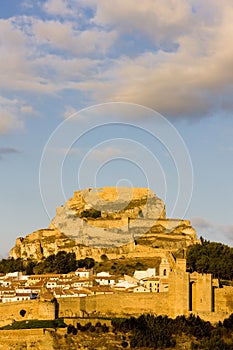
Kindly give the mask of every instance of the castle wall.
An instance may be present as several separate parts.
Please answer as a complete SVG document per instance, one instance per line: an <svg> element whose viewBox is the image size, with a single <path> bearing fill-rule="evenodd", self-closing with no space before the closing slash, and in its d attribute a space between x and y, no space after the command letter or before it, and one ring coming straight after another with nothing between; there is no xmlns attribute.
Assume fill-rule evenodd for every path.
<svg viewBox="0 0 233 350"><path fill-rule="evenodd" d="M229 286L225 286L222 288L214 288L214 307L216 312L221 312L230 314L233 313L233 287Z"/></svg>
<svg viewBox="0 0 233 350"><path fill-rule="evenodd" d="M0 330L0 350L13 350L11 349L19 350L24 349L45 350L54 350L54 341L52 336L53 330L47 330L44 333L43 329L22 329L20 330Z"/></svg>
<svg viewBox="0 0 233 350"><path fill-rule="evenodd" d="M140 218L132 219L133 218L129 219L129 228L132 229L137 228L135 229L144 228L152 228L153 226L157 226L161 225L165 230L171 231L183 225L187 226L191 225L189 220L171 219L154 219ZM96 227L111 228L118 228L124 226L127 231L128 227L128 217L120 217L122 218L108 219L88 219L87 222L88 225ZM193 233L193 229L189 231L191 232L189 233Z"/></svg>
<svg viewBox="0 0 233 350"><path fill-rule="evenodd" d="M101 188L92 188L80 191L75 191L74 193L74 197L76 201L80 201L80 204L84 200L85 202L85 197L94 197L94 195L96 199L107 201L115 201L119 199L119 198L131 200L140 199L144 197L150 196L154 193L153 192L147 188L132 188L129 192L129 188L125 187L105 187Z"/></svg>
<svg viewBox="0 0 233 350"><path fill-rule="evenodd" d="M74 298L70 297L68 298L58 298L57 300L59 304L59 317L81 317L82 315L80 303L81 298L77 297Z"/></svg>
<svg viewBox="0 0 233 350"><path fill-rule="evenodd" d="M128 218L126 217L121 217L123 218L109 219L102 219L104 220L98 219L89 219L87 220L87 224L94 227L98 227L110 229L113 228L120 228L125 230L126 232L128 229Z"/></svg>
<svg viewBox="0 0 233 350"><path fill-rule="evenodd" d="M124 293L120 294L104 295L99 295L88 297L81 298L81 311L83 311L83 315L93 315L112 316L112 315L120 317L125 316L132 316L130 315L138 316L144 313L160 314L167 315L171 315L169 302L168 293Z"/></svg>
<svg viewBox="0 0 233 350"><path fill-rule="evenodd" d="M211 279L209 275L204 275L196 276L195 287L195 292L191 293L190 284L190 274L181 270L170 272L169 279L169 291L162 293L132 293L106 294L75 298L58 298L58 311L57 316L66 318L93 317L111 317L138 316L144 313L150 313L156 315L167 315L170 317L175 317L179 315L183 315L187 316L191 313L198 315L203 319L215 323L229 317L233 310L233 287L214 288L214 293L213 295L210 286ZM22 320L37 319L55 319L55 303L43 301L33 300L34 301L17 302L4 304L0 304L0 326L11 323L14 320L18 321ZM23 308L26 312L24 318L19 314ZM193 297L192 310L190 310L190 295Z"/></svg>
<svg viewBox="0 0 233 350"><path fill-rule="evenodd" d="M130 219L130 220L129 224L131 229L133 228L150 227L161 225L164 229L169 230L173 230L180 226L184 225L186 226L190 226L190 222L189 220L171 219L155 219L141 218L138 218L134 219Z"/></svg>
<svg viewBox="0 0 233 350"><path fill-rule="evenodd" d="M8 324L13 320L18 321L34 319L51 320L55 319L55 303L50 302L46 302L35 300L24 301L8 303L0 303L0 325ZM23 318L20 314L21 309L27 311Z"/></svg>
<svg viewBox="0 0 233 350"><path fill-rule="evenodd" d="M104 187L102 188L98 188L96 192L98 193L101 199L108 201L114 201L118 199L118 197L124 197L125 193L125 197L130 199L131 200L137 199L137 198L141 199L142 197L147 196L149 195L150 191L148 188L132 188L132 190L130 194L128 188L120 187Z"/></svg>

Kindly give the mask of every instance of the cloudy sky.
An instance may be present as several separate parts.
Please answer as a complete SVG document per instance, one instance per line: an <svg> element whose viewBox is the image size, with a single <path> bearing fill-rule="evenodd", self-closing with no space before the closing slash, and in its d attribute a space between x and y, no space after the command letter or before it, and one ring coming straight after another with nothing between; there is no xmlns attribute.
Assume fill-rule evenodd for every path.
<svg viewBox="0 0 233 350"><path fill-rule="evenodd" d="M78 188L118 184L143 187L148 185L166 201L168 217L173 214L190 219L200 236L232 245L233 237L233 161L233 3L228 0L143 0L46 0L27 1L9 0L0 2L0 52L1 56L0 75L0 162L1 176L0 191L1 195L0 254L6 257L17 236L23 236L39 228L47 227L56 207L72 196L73 191ZM58 194L57 182L53 180L62 163L63 198ZM177 189L188 205L173 210L177 197ZM164 128L160 129L154 110L163 116ZM70 117L80 110L84 111L74 120ZM184 143L182 149L177 146L182 139ZM54 205L53 213L46 207ZM153 130L153 135L148 134L148 130ZM84 129L86 134L79 138ZM149 166L154 162L154 168Z"/></svg>

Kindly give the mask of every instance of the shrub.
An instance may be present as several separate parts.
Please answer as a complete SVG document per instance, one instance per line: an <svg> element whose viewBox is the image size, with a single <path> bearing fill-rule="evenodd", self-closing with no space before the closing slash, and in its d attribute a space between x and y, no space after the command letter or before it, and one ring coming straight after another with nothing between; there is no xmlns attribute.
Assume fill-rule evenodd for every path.
<svg viewBox="0 0 233 350"><path fill-rule="evenodd" d="M74 326L70 324L67 326L67 334L71 334L73 330Z"/></svg>
<svg viewBox="0 0 233 350"><path fill-rule="evenodd" d="M128 342L127 341L123 341L121 344L122 347L125 348L128 346Z"/></svg>
<svg viewBox="0 0 233 350"><path fill-rule="evenodd" d="M96 329L95 326L92 325L90 328L90 332L95 332Z"/></svg>
<svg viewBox="0 0 233 350"><path fill-rule="evenodd" d="M83 211L80 215L81 218L96 218L101 217L101 211L97 210L93 208L89 209L87 209Z"/></svg>

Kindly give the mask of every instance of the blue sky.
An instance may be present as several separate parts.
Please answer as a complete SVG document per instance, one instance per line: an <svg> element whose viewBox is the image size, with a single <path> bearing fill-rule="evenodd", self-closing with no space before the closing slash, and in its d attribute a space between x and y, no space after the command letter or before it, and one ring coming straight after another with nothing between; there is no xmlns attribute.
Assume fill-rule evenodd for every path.
<svg viewBox="0 0 233 350"><path fill-rule="evenodd" d="M115 184L143 187L148 185L166 202L168 216L173 215L190 219L198 234L211 240L220 241L232 245L233 233L232 205L233 201L233 117L233 49L232 45L233 29L233 5L230 1L202 0L144 0L114 0L70 0L22 1L10 0L0 2L1 72L0 86L0 144L1 194L0 255L6 257L17 236L23 236L37 229L47 227L58 206L71 196L75 189ZM81 135L82 129L87 131L85 135ZM180 206L175 203L179 196Z"/></svg>

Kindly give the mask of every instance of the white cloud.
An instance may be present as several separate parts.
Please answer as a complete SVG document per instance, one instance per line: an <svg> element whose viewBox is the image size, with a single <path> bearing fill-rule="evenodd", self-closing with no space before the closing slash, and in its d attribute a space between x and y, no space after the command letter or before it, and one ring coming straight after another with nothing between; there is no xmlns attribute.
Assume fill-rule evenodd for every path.
<svg viewBox="0 0 233 350"><path fill-rule="evenodd" d="M5 134L11 131L19 129L19 130L23 130L24 128L24 124L25 116L28 115L34 115L37 113L36 112L32 106L27 104L23 101L20 101L16 99L10 99L0 96L0 134Z"/></svg>
<svg viewBox="0 0 233 350"><path fill-rule="evenodd" d="M8 112L0 108L0 134L5 134L12 130L17 129L22 129L23 127L23 122L18 119L17 118L17 117L12 115Z"/></svg>
<svg viewBox="0 0 233 350"><path fill-rule="evenodd" d="M191 7L188 1L184 0L144 0L143 2L139 0L129 0L126 2L119 0L104 0L99 3L96 15L93 21L99 25L106 26L117 27L119 32L123 34L127 33L131 35L135 38L138 34L147 36L153 42L158 44L161 43L171 42L175 37L181 33L186 32L191 30L194 20L191 14Z"/></svg>
<svg viewBox="0 0 233 350"><path fill-rule="evenodd" d="M51 48L56 49L63 50L76 55L81 56L90 54L94 54L96 56L100 54L102 55L106 54L108 50L113 44L117 34L113 31L109 32L95 28L81 31L76 29L74 23L70 22L66 22L62 23L57 20L44 21L40 20L33 21L32 30L39 45L43 44L47 44Z"/></svg>
<svg viewBox="0 0 233 350"><path fill-rule="evenodd" d="M233 241L233 225L227 225L217 224L200 217L196 217L192 219L192 224L205 238L207 237L212 241L216 240L214 239L222 240L222 234L231 244Z"/></svg>
<svg viewBox="0 0 233 350"><path fill-rule="evenodd" d="M198 228L205 229L210 229L214 227L214 224L213 224L205 219L201 217L194 217L192 220L192 222L193 226L197 226Z"/></svg>
<svg viewBox="0 0 233 350"><path fill-rule="evenodd" d="M69 1L65 0L47 0L43 5L42 7L44 11L48 14L53 15L67 16L73 15L73 13L72 9L69 5Z"/></svg>
<svg viewBox="0 0 233 350"><path fill-rule="evenodd" d="M150 22L150 33L156 32L156 27L159 23L160 28L159 33L166 36L178 44L178 50L174 52L159 51L142 53L135 58L121 57L115 66L105 72L106 81L109 75L114 82L111 89L107 86L106 91L97 90L97 97L113 100L128 101L137 103L152 107L162 113L170 115L203 115L212 112L228 103L228 109L232 109L233 105L229 100L230 88L233 78L232 71L230 67L233 57L233 50L230 44L229 39L233 29L233 7L225 5L222 9L215 3L215 14L208 22L206 10L195 16L187 6L188 2L183 0L178 2L178 8L184 6L184 10L179 12L183 15L168 16L171 7L157 4L154 8L151 1L146 1L146 7L136 6L132 0L126 4L132 9L130 13L142 17L139 21L134 21L134 26L143 31L142 24L145 20L144 15L150 12L155 20ZM111 1L104 5L95 19L106 24L109 17L114 23L124 20L122 3L116 2L116 11L112 14L110 13ZM169 22L171 33L168 33L167 18ZM178 22L179 31L176 31ZM173 18L172 22L168 18ZM125 25L127 26L126 16ZM167 1L174 4L173 1ZM133 2L135 7L133 11Z"/></svg>
<svg viewBox="0 0 233 350"><path fill-rule="evenodd" d="M20 112L24 115L28 115L33 116L37 115L37 113L34 108L30 105L26 104L23 104L20 108Z"/></svg>
<svg viewBox="0 0 233 350"><path fill-rule="evenodd" d="M228 112L233 109L232 92L233 72L232 68L233 52L231 41L233 29L233 4L226 0L220 3L216 0L197 1L189 0L146 0L142 2L138 0L129 0L125 2L118 0L89 1L84 3L79 0L66 1L50 0L44 3L44 10L51 15L62 15L54 19L21 16L0 21L0 35L2 43L0 48L1 60L1 88L5 91L24 91L43 94L62 92L67 89L84 92L93 102L114 101L123 101L137 103L151 107L166 115L187 117L194 116L203 116L220 110ZM91 6L96 13L92 19L84 10ZM79 25L79 9L85 17L85 26Z"/></svg>
<svg viewBox="0 0 233 350"><path fill-rule="evenodd" d="M90 155L89 155L91 159L103 162L104 161L110 160L117 157L123 156L124 152L121 149L113 147L103 147L105 148L95 149L91 150Z"/></svg>

